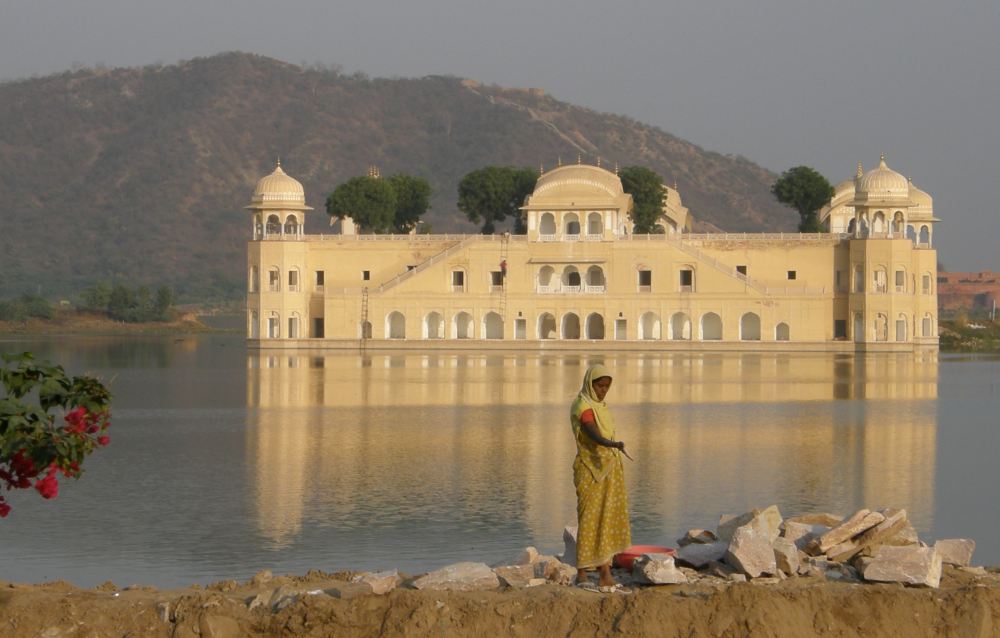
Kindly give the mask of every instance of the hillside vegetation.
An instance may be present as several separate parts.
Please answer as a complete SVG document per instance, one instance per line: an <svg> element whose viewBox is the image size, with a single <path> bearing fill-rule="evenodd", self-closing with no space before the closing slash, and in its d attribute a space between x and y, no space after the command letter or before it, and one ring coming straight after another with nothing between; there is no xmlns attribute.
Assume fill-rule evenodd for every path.
<svg viewBox="0 0 1000 638"><path fill-rule="evenodd" d="M28 291L50 297L72 295L97 282L168 285L183 299L237 297L243 295L245 248L251 225L245 210L257 178L270 172L278 155L287 171L305 184L307 202L317 209L307 221L307 232L318 233L328 226L322 202L336 185L376 164L384 176L400 171L427 178L434 189L429 220L435 232L476 232L456 209L456 184L465 173L485 165L553 166L560 155L564 162L603 160L604 166L640 164L659 172L668 184L676 181L684 201L698 219L728 230L794 230L795 212L777 205L768 190L776 176L746 159L714 153L629 118L600 113L555 100L541 92L486 86L456 78L378 79L302 67L251 54L229 53L168 66L108 70L90 69L0 84L0 211L4 224L4 249L0 255L0 297Z"/></svg>

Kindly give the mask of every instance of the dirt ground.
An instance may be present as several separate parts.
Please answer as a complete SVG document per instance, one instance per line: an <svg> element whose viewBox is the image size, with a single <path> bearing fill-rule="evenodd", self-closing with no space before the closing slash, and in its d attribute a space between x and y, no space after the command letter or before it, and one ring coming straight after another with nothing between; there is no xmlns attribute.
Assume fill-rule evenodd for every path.
<svg viewBox="0 0 1000 638"><path fill-rule="evenodd" d="M824 581L822 577L794 578L781 582L719 583L637 588L632 595L593 593L552 583L533 588L474 592L417 591L403 586L385 595L359 592L348 583L352 574L311 572L305 577L280 576L261 582L238 583L231 581L181 590L160 591L145 586L119 591L110 583L88 591L64 582L29 585L0 582L0 637L93 637L115 636L228 638L238 636L477 636L577 636L618 635L698 638L740 636L992 637L1000 635L1000 574L996 568L978 575L946 566L940 589ZM255 596L268 601L277 588L308 593L276 612L266 603L249 608Z"/></svg>

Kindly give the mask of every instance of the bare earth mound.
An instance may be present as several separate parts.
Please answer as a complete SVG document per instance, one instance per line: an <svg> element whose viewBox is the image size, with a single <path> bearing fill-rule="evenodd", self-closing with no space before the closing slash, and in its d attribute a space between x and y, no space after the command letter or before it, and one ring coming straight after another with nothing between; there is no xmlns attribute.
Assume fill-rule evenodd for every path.
<svg viewBox="0 0 1000 638"><path fill-rule="evenodd" d="M383 596L360 592L349 582L351 574L311 573L303 578L277 577L263 584L223 582L204 589L165 591L139 587L119 592L109 585L86 591L61 582L38 585L22 585L0 582L0 636L148 636L152 637L309 636L577 636L606 635L710 637L739 636L995 636L1000 632L1000 575L995 571L973 573L946 565L940 589L824 581L822 577L795 578L779 582L720 583L639 588L631 595L592 593L575 588L549 584L533 588L472 592L419 591L400 587ZM268 604L250 605L256 597L267 599L280 587L307 589L314 595L304 595L275 612Z"/></svg>

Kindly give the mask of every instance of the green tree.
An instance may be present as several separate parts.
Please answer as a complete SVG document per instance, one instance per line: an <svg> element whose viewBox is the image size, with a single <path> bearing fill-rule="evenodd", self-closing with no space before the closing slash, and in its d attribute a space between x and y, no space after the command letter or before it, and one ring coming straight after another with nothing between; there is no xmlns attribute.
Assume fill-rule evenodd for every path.
<svg viewBox="0 0 1000 638"><path fill-rule="evenodd" d="M522 234L526 231L520 208L523 204L526 196L531 193L537 180L537 174L531 168L487 166L473 171L463 177L458 186L458 208L474 223L482 223L482 234L493 234L496 229L496 225L512 217L515 233Z"/></svg>
<svg viewBox="0 0 1000 638"><path fill-rule="evenodd" d="M414 228L428 209L430 204L431 188L429 184L425 179L404 174L394 174L387 179L396 194L396 205L393 223L394 228L397 232L406 233Z"/></svg>
<svg viewBox="0 0 1000 638"><path fill-rule="evenodd" d="M106 310L109 316L114 319L127 322L130 310L134 307L134 297L131 291L123 285L117 284L110 292Z"/></svg>
<svg viewBox="0 0 1000 638"><path fill-rule="evenodd" d="M662 178L655 172L645 167L639 166L628 166L619 171L619 175L624 191L633 197L633 207L631 218L634 225L633 232L640 234L656 233L657 222L662 214L664 192Z"/></svg>
<svg viewBox="0 0 1000 638"><path fill-rule="evenodd" d="M155 306L155 319L159 321L168 321L170 318L170 310L174 303L174 297L173 292L168 286L160 286L157 291Z"/></svg>
<svg viewBox="0 0 1000 638"><path fill-rule="evenodd" d="M397 203L395 190L388 180L366 176L353 178L338 186L326 199L326 209L329 214L340 219L349 215L361 229L376 232L389 232L394 225Z"/></svg>
<svg viewBox="0 0 1000 638"><path fill-rule="evenodd" d="M111 290L110 286L106 283L102 282L87 288L81 294L81 304L84 309L92 311L106 312L108 308L108 304L110 300Z"/></svg>
<svg viewBox="0 0 1000 638"><path fill-rule="evenodd" d="M24 293L20 300L24 307L27 316L32 317L46 319L51 319L54 313L53 309L48 300L38 295Z"/></svg>
<svg viewBox="0 0 1000 638"><path fill-rule="evenodd" d="M810 167L804 166L797 166L784 171L781 176L772 186L771 191L779 202L795 209L800 215L799 231L807 233L814 232L823 232L824 228L818 217L818 211L831 200L834 194L834 188L825 177Z"/></svg>

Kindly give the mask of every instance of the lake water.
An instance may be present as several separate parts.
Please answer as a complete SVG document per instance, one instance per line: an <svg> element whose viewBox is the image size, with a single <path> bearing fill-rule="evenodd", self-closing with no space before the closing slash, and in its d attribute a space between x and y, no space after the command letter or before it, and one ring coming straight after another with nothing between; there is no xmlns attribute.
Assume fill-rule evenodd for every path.
<svg viewBox="0 0 1000 638"><path fill-rule="evenodd" d="M59 498L45 502L34 491L10 494L14 511L0 523L0 579L35 582L62 578L86 587L108 580L166 587L248 577L264 567L279 573L394 568L415 573L460 560L499 561L530 544L552 553L562 550L561 529L576 518L571 466L574 453L567 412L589 361L604 361L616 374L608 399L635 462L625 462L634 542L671 545L689 527L714 527L720 514L777 504L785 515L815 511L849 514L859 507L904 506L922 538L971 537L977 541L976 564L1000 564L1000 512L994 490L1000 482L1000 358L989 356L675 353L598 355L513 353L254 352L236 335L158 338L82 337L0 342L1 351L25 350L104 379L114 391L112 444L89 458L81 481L62 481Z"/></svg>

